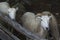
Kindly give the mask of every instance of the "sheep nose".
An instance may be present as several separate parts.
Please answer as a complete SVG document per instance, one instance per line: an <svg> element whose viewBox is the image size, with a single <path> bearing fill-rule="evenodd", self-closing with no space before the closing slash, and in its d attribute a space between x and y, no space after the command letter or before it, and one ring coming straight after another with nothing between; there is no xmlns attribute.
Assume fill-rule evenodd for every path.
<svg viewBox="0 0 60 40"><path fill-rule="evenodd" d="M46 27L46 30L48 30L50 29Z"/></svg>

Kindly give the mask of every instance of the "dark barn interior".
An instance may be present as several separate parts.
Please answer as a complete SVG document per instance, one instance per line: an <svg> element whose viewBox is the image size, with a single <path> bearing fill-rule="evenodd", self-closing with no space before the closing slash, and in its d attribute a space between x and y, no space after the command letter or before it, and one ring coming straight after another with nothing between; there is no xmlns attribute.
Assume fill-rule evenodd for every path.
<svg viewBox="0 0 60 40"><path fill-rule="evenodd" d="M57 23L58 23L59 34L60 34L60 0L0 0L0 2L8 2L10 4L10 7L19 7L19 10L17 11L16 19L18 23L21 23L20 18L19 17L21 17L25 12L29 11L29 12L34 12L34 13L37 13L38 12L39 13L39 12L43 12L43 11L50 11L56 18L57 19ZM10 28L10 30L8 30L22 40L25 40L25 35L20 34L20 32L14 29L13 27L12 30L15 30L12 32L10 30L12 29ZM8 23L5 23L5 24L2 23L4 26L8 26L9 24L8 25L4 25ZM17 35L17 34L19 34ZM10 25L11 26L11 25ZM22 36L21 35L22 35ZM20 37L21 36L21 37ZM23 37L24 37L24 38ZM3 40L4 40L4 39Z"/></svg>

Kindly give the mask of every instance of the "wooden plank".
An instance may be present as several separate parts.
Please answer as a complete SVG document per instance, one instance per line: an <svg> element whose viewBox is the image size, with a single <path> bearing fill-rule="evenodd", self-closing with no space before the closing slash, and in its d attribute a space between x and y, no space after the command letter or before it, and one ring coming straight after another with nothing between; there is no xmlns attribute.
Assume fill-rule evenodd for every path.
<svg viewBox="0 0 60 40"><path fill-rule="evenodd" d="M0 28L2 31L13 39L16 40L21 40L18 38L10 32L0 24Z"/></svg>
<svg viewBox="0 0 60 40"><path fill-rule="evenodd" d="M0 29L0 39L3 40L15 40L13 39L6 34L5 32Z"/></svg>

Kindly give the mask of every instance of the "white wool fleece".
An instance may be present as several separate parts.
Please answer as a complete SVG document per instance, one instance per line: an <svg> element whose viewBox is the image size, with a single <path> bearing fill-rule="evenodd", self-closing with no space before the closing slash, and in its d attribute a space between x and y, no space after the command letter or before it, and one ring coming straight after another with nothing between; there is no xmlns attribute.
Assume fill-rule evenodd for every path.
<svg viewBox="0 0 60 40"><path fill-rule="evenodd" d="M8 9L9 13L9 17L12 19L15 19L16 11L16 9L14 8L10 8Z"/></svg>

